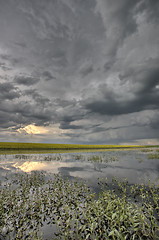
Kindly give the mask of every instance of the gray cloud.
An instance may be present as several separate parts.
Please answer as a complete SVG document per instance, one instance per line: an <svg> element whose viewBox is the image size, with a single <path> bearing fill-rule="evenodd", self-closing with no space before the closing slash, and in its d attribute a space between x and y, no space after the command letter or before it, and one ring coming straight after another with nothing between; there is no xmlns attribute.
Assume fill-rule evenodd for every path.
<svg viewBox="0 0 159 240"><path fill-rule="evenodd" d="M80 71L80 72L82 76L83 77L84 77L91 73L92 71L93 73L93 66L92 65L88 67L86 67Z"/></svg>
<svg viewBox="0 0 159 240"><path fill-rule="evenodd" d="M98 88L99 94L103 96L102 99L98 99L98 96L95 98L86 99L84 102L85 107L92 112L95 112L101 114L112 115L127 114L144 110L149 109L158 109L159 103L159 78L158 59L150 59L142 65L134 68L127 69L123 74L118 74L121 81L121 84L125 85L129 83L129 89L127 89L127 96L122 100L123 91L120 93L114 92L114 90L109 88L106 84L101 85L100 84ZM124 90L124 86L123 87Z"/></svg>
<svg viewBox="0 0 159 240"><path fill-rule="evenodd" d="M112 115L127 114L135 112L137 112L148 109L158 109L159 103L159 91L156 89L150 89L150 92L144 92L136 94L132 100L118 101L117 96L112 92L105 92L105 97L101 100L91 99L90 101L89 99L84 103L86 108L92 112L99 113L99 114ZM110 96L111 93L111 98Z"/></svg>
<svg viewBox="0 0 159 240"><path fill-rule="evenodd" d="M15 42L16 45L22 47L22 48L26 48L27 46L28 45L24 42Z"/></svg>
<svg viewBox="0 0 159 240"><path fill-rule="evenodd" d="M8 67L6 63L2 62L0 62L0 67L3 71L7 71L13 69L9 67Z"/></svg>
<svg viewBox="0 0 159 240"><path fill-rule="evenodd" d="M107 70L112 67L112 66L115 62L115 58L119 47L123 44L124 39L134 33L137 29L136 16L138 12L137 3L139 3L140 2L136 0L134 1L128 1L120 0L116 3L109 0L106 1L102 0L98 0L97 3L96 8L96 12L100 14L105 28L106 42L105 54L106 56L106 61L104 65L104 69Z"/></svg>
<svg viewBox="0 0 159 240"><path fill-rule="evenodd" d="M116 1L106 0L79 0L75 1L69 0L65 1L35 0L10 0L1 2L0 15L0 97L1 101L0 108L0 127L15 137L17 129L32 124L45 127L51 126L59 137L54 138L60 142L65 138L70 142L81 142L100 143L104 142L115 143L151 138L159 139L157 128L159 104L159 72L158 68L159 56L159 29L158 25L159 15L159 0L120 0ZM45 141L50 141L51 137L46 134ZM18 140L22 136L18 135ZM57 129L53 128L55 124Z"/></svg>
<svg viewBox="0 0 159 240"><path fill-rule="evenodd" d="M20 85L30 86L35 84L39 82L41 80L39 78L32 76L19 75L14 78L15 83L19 84Z"/></svg>
<svg viewBox="0 0 159 240"><path fill-rule="evenodd" d="M153 22L158 23L159 19L159 4L157 0L144 0L146 1L141 1L141 7L140 5L141 10L145 10L147 15L148 20L151 21L155 21Z"/></svg>
<svg viewBox="0 0 159 240"><path fill-rule="evenodd" d="M43 73L43 77L44 77L46 81L49 81L55 79L57 78L55 77L48 71L44 71Z"/></svg>
<svg viewBox="0 0 159 240"><path fill-rule="evenodd" d="M0 83L0 97L1 101L6 100L12 100L20 97L20 95L21 95L19 90L10 83L9 83L3 82L5 83Z"/></svg>
<svg viewBox="0 0 159 240"><path fill-rule="evenodd" d="M51 101L46 97L43 96L36 91L38 90L32 89L28 89L30 90L25 90L24 93L25 95L31 97L36 103L38 105L45 107L47 106L48 108L51 104Z"/></svg>
<svg viewBox="0 0 159 240"><path fill-rule="evenodd" d="M18 64L22 61L22 58L17 58L7 54L1 54L0 57L1 59L7 61L8 62L13 66L17 65Z"/></svg>
<svg viewBox="0 0 159 240"><path fill-rule="evenodd" d="M157 114L156 114L150 123L151 128L155 130L157 133L158 135L159 131L159 127L158 129L159 123L159 113Z"/></svg>

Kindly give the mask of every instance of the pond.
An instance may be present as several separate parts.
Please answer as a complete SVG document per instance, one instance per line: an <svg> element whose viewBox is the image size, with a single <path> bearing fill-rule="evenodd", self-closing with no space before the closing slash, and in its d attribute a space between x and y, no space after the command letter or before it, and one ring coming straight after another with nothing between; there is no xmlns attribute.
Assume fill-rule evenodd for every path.
<svg viewBox="0 0 159 240"><path fill-rule="evenodd" d="M66 181L77 181L81 180L86 182L86 184L95 195L94 199L98 200L98 194L102 191L99 183L101 179L106 179L109 183L109 189L113 189L111 180L115 178L122 182L126 178L129 185L139 184L143 184L148 187L149 181L157 186L159 185L159 159L150 156L157 156L158 149L154 148L152 149L140 149L104 151L82 152L57 153L23 154L0 154L0 179L2 188L4 188L5 184L13 179L14 179L15 174L21 174L25 173L29 174L32 172L42 172L51 177L54 178L55 174L60 174L63 179L69 179ZM55 235L53 234L57 229L54 224L50 225L51 224L44 223L40 229L43 234L43 239L54 239ZM10 239L5 236L4 226L3 229L4 233L0 235L0 239ZM111 238L111 232L109 232L111 239L116 239L114 234L114 238ZM89 240L91 237L87 234ZM67 237L62 239L67 239Z"/></svg>

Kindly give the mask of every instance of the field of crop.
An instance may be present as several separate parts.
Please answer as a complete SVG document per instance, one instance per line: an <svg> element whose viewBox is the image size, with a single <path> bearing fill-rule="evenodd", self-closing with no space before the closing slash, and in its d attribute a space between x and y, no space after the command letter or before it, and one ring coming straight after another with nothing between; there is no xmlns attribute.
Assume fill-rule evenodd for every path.
<svg viewBox="0 0 159 240"><path fill-rule="evenodd" d="M81 149L112 149L129 148L134 148L149 147L153 147L151 146L130 145L91 145L67 144L54 144L36 143L24 143L6 142L0 142L0 150L61 150Z"/></svg>

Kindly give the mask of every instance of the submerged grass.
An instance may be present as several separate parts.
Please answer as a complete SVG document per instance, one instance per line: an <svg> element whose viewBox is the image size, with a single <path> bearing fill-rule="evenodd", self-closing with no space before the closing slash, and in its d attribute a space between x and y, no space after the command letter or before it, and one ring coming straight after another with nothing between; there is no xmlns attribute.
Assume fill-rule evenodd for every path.
<svg viewBox="0 0 159 240"><path fill-rule="evenodd" d="M118 161L118 156L108 156L105 154L99 155L85 156L81 154L82 155L75 155L74 158L75 160L86 161L91 162L106 163L111 162Z"/></svg>
<svg viewBox="0 0 159 240"><path fill-rule="evenodd" d="M151 149L145 148L147 149L142 149L141 152L146 152L144 153L149 152L153 151L153 149L149 148Z"/></svg>
<svg viewBox="0 0 159 240"><path fill-rule="evenodd" d="M5 185L1 183L0 190L0 236L6 239L44 239L40 234L41 228L45 223L52 225L56 224L58 230L54 235L53 239L63 239L67 240L82 239L86 239L90 240L95 239L111 239L123 239L127 240L148 239L159 239L157 235L159 230L158 226L159 214L159 187L149 182L149 186L141 185L134 185L130 186L126 180L122 181L117 180L116 178L112 179L113 189L108 188L110 184L105 180L99 183L103 189L97 201L95 195L91 193L87 185L81 182L72 181L63 178L58 174L53 178L43 173L32 172L31 174L19 174L11 181L6 179Z"/></svg>
<svg viewBox="0 0 159 240"><path fill-rule="evenodd" d="M153 154L148 154L148 159L159 159L159 153L151 153Z"/></svg>

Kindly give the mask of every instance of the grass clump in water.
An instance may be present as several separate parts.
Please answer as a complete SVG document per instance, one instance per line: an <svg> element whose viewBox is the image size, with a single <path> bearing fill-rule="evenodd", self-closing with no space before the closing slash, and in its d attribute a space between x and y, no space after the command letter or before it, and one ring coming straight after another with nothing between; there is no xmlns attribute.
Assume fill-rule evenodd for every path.
<svg viewBox="0 0 159 240"><path fill-rule="evenodd" d="M148 159L159 159L159 153L151 153L153 154L148 154Z"/></svg>
<svg viewBox="0 0 159 240"><path fill-rule="evenodd" d="M157 221L159 213L159 187L151 184L147 187L144 185L136 185L130 186L126 180L120 182L115 177L112 181L113 187L111 191L108 183L104 181L103 189L97 201L95 195L91 193L88 187L82 182L71 181L67 179L63 179L59 174L55 175L53 179L42 173L33 172L30 174L17 175L13 181L8 181L0 186L0 230L2 238L21 239L42 239L42 235L40 238L41 227L45 224L53 225L56 224L57 230L53 239L89 239L87 240L96 239L131 239L157 239L157 234L158 228Z"/></svg>
<svg viewBox="0 0 159 240"><path fill-rule="evenodd" d="M118 161L118 157L116 156L108 156L104 154L102 155L96 155L88 156L80 155L76 155L74 156L75 160L85 161L92 162L105 163Z"/></svg>
<svg viewBox="0 0 159 240"><path fill-rule="evenodd" d="M144 153L148 152L152 152L153 150L154 149L150 149L146 148L148 149L142 149L141 152L146 152Z"/></svg>

